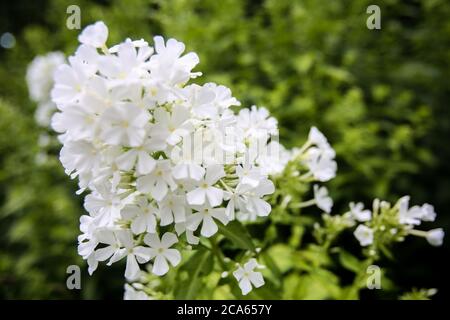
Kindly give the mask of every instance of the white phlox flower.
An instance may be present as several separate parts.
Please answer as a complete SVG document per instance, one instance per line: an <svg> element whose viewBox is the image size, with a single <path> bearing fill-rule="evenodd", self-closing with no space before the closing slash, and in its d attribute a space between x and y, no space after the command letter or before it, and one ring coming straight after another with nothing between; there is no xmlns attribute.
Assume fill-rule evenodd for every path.
<svg viewBox="0 0 450 320"><path fill-rule="evenodd" d="M367 209L365 211L363 203L356 203L352 202L348 205L350 206L350 211L352 218L360 222L364 222L372 220L371 219L371 211Z"/></svg>
<svg viewBox="0 0 450 320"><path fill-rule="evenodd" d="M360 243L361 246L368 246L372 244L373 243L374 235L374 231L370 228L360 223L354 232L354 235Z"/></svg>
<svg viewBox="0 0 450 320"><path fill-rule="evenodd" d="M242 266L239 265L237 270L232 273L238 282L241 289L243 295L247 295L252 289L252 287L258 288L265 284L264 279L260 272L254 270L261 267L258 263L256 259L252 258Z"/></svg>
<svg viewBox="0 0 450 320"><path fill-rule="evenodd" d="M237 115L229 107L241 105L228 88L214 83L189 84L189 80L202 74L192 70L199 62L198 55L192 52L185 53L185 45L174 39L165 40L160 36L154 37L154 47L144 40L127 39L108 48L108 29L102 21L85 28L79 36L80 45L67 62L55 67L53 88L47 94L56 106L56 112L52 117L52 126L62 144L60 160L67 174L78 181L80 193L85 192L85 207L87 214L80 219L79 253L88 263L90 273L94 272L100 262L106 261L108 265L126 259L125 278L132 280L140 276L142 264L150 264L152 273L161 277L181 262L180 248L185 244L197 245L202 237L211 237L217 233L221 224L225 226L238 216L245 220L253 220L270 215L271 207L264 198L274 192L274 186L263 162L266 146L275 144L274 138L278 136L277 121L263 108L242 109ZM126 287L126 297L145 298L145 293L133 291L133 287Z"/></svg>

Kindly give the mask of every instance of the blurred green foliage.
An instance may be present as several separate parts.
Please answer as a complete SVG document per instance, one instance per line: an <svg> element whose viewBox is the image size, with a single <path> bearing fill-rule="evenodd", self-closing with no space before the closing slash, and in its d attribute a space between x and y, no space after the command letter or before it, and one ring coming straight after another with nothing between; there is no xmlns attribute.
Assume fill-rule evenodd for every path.
<svg viewBox="0 0 450 320"><path fill-rule="evenodd" d="M435 204L440 215L438 224L448 223L450 179L450 149L447 141L450 131L449 93L450 61L450 7L446 0L381 0L382 30L367 30L366 25L368 0L317 1L309 0L204 0L176 0L84 1L33 1L1 2L0 34L7 31L15 33L17 44L12 50L0 49L0 255L0 296L6 298L71 298L79 295L65 289L65 269L70 264L81 263L76 253L76 236L78 232L78 217L82 214L81 198L74 196L75 187L64 174L54 155L43 164L37 163L39 130L33 122L34 105L30 103L24 79L26 67L35 55L57 50L72 54L77 45L78 30L66 29L66 7L71 4L80 5L82 26L103 19L110 29L110 45L128 37L149 39L158 33L185 42L188 50L197 51L201 62L197 69L204 73L199 82L215 81L230 87L237 98L246 106L253 104L267 107L279 119L281 140L289 147L300 145L305 139L310 126L314 125L324 132L338 153L338 176L329 185L338 211L348 202L354 200L367 201L375 196L393 201L398 195L411 194L416 203L429 202ZM418 276L424 286L437 286L441 278L429 276L430 270L443 274L444 266L427 264L438 257L432 250L412 241L397 266L414 262L413 254L422 254L432 258L400 272L405 276ZM84 297L121 296L122 287L102 279L101 271L91 283L99 289L104 282L114 289L108 296L93 287ZM284 278L289 283L298 284L290 299L310 285L320 286L314 279ZM281 269L288 268L291 261L285 247L279 247L274 254ZM337 282L330 273L327 281L322 286L331 286ZM315 295L306 298L320 298L322 288L317 288ZM399 282L407 287L410 283L405 278Z"/></svg>

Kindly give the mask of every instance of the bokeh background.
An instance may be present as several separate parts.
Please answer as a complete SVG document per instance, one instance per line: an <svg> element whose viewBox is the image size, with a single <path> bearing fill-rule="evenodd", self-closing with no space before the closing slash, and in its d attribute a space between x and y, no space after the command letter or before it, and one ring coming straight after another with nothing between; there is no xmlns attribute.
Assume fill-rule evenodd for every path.
<svg viewBox="0 0 450 320"><path fill-rule="evenodd" d="M338 177L327 184L335 201L334 212L343 213L348 202L356 200L368 204L375 197L393 201L405 194L411 195L413 204L430 203L435 204L438 220L428 227L444 227L448 234L450 223L450 23L450 3L446 0L352 0L330 1L302 0L136 0L122 1L105 0L87 1L37 0L33 1L0 1L0 36L9 31L16 39L11 48L0 47L0 299L24 299L121 298L123 293L122 266L100 269L90 278L83 267L82 290L69 291L65 284L67 265L83 264L76 251L79 217L83 213L81 197L75 195L76 186L64 173L57 159L57 149L44 161L37 161L40 151L38 139L43 130L34 123L35 104L30 102L25 81L26 67L35 55L57 50L69 55L75 51L79 30L66 29L67 7L74 3L80 7L82 26L102 19L110 28L110 45L127 37L151 39L154 35L177 38L198 54L201 62L197 69L203 72L202 82L215 81L230 87L237 98L245 105L255 104L267 107L278 118L281 130L281 141L290 147L299 145L304 141L310 126L314 125L324 132L337 152ZM435 299L445 299L449 293L446 287L449 251L448 238L441 248L430 247L423 239L411 238L399 246L394 260L384 260L381 267L388 267L390 277L402 291L413 287L440 288ZM381 30L368 30L366 9L371 3L381 7Z"/></svg>

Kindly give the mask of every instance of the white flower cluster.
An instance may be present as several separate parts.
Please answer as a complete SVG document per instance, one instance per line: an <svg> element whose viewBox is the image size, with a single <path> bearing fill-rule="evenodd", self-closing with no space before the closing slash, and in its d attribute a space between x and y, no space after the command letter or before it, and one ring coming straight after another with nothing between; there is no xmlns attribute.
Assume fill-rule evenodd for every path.
<svg viewBox="0 0 450 320"><path fill-rule="evenodd" d="M59 52L52 52L41 56L36 56L27 68L26 79L30 96L33 101L37 103L37 108L35 114L35 119L38 124L43 127L49 127L51 119L51 117L56 110L56 105L51 100L50 92L54 84L53 78L54 72L57 67L65 63L65 57L63 53Z"/></svg>
<svg viewBox="0 0 450 320"><path fill-rule="evenodd" d="M107 49L108 28L100 21L84 29L79 37L81 43L74 56L69 57L69 63L59 67L56 72L52 98L59 110L52 118L52 126L60 134L59 138L63 146L59 157L68 175L79 180L79 193L86 191L85 208L89 214L80 219L79 254L88 261L90 274L97 268L98 262L107 260L109 265L126 257L126 279L136 279L140 273L140 264L152 262L152 273L162 276L169 271L169 265L177 266L181 259L180 251L174 247L184 235L188 244L198 244L199 236L210 237L218 232L218 223L225 225L233 219L251 220L270 214L271 206L262 198L274 192L274 186L263 164L276 155L268 151L278 133L276 120L270 117L266 109L254 107L242 110L236 116L229 107L240 105L228 88L212 83L201 85L186 83L201 74L191 70L200 62L196 53L183 54L185 45L174 39L164 40L161 36L154 37L154 49L144 40L128 40Z"/></svg>
<svg viewBox="0 0 450 320"><path fill-rule="evenodd" d="M436 214L432 205L426 203L421 206L414 206L410 208L409 207L410 196L404 196L398 200L397 204L393 209L395 213L395 223L404 228L408 234L424 237L431 245L436 246L442 245L444 236L444 232L442 228L433 229L428 231L415 230L414 227L420 225L423 221L428 222L432 222L436 219ZM353 233L362 246L368 246L374 243L375 228L371 225L372 215L372 211L364 208L363 203L350 203L350 217L355 221L361 222ZM379 203L380 207L389 207L388 203L383 201ZM391 228L390 232L394 235L398 232L397 228ZM382 225L377 227L383 232L385 227Z"/></svg>

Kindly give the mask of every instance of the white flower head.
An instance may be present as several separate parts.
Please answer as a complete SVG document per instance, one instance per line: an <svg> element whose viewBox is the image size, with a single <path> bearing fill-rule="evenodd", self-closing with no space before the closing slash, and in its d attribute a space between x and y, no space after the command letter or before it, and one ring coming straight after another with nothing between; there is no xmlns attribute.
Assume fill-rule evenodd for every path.
<svg viewBox="0 0 450 320"><path fill-rule="evenodd" d="M264 198L275 191L274 183L268 177L273 158L264 158L262 149L252 149L252 144L276 147L277 123L266 109L253 107L236 115L230 107L240 104L226 87L212 83L200 85L186 83L201 74L191 71L200 60L194 52L184 54L185 45L174 39L165 40L159 36L154 38L154 49L144 40L127 40L107 48L108 29L102 21L86 27L79 37L81 44L67 63L56 67L51 97L58 111L52 116L52 127L60 134L58 138L63 145L59 158L66 173L79 182L78 194L86 191L85 208L89 212L80 220L79 253L88 263L90 274L96 269L100 261L107 261L108 266L126 257L127 263L125 278L134 279L140 275L140 264L152 262L152 273L160 276L167 273L171 265L176 266L181 262L181 253L172 247L183 234L190 245L197 245L202 237L210 237L218 232L219 227L236 218L252 221L270 214L272 206ZM127 296L145 297L143 292L135 292L127 286ZM285 155L283 162L272 166L280 172L290 157ZM193 137L194 147L186 153L185 142ZM163 230L175 230L177 235Z"/></svg>

